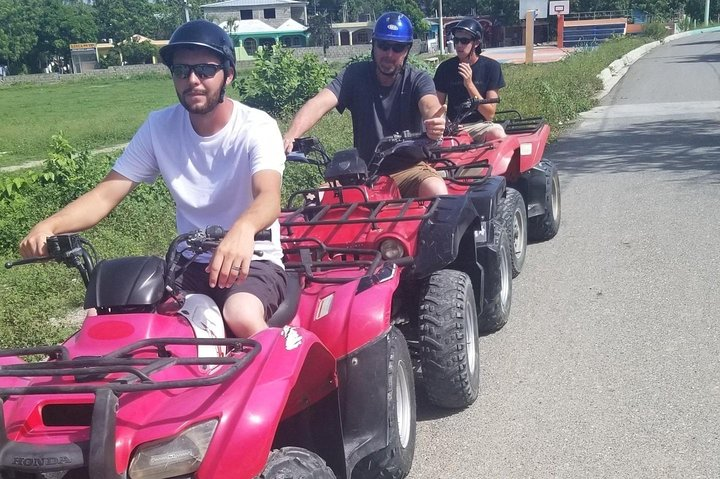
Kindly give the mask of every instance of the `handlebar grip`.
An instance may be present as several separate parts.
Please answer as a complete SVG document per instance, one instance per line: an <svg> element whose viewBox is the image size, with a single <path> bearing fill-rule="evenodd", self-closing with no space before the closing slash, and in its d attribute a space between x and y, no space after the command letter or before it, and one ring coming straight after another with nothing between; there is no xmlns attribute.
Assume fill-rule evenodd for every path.
<svg viewBox="0 0 720 479"><path fill-rule="evenodd" d="M255 236L255 240L258 241L271 241L272 239L272 233L270 229L266 229L258 232Z"/></svg>
<svg viewBox="0 0 720 479"><path fill-rule="evenodd" d="M206 228L205 232L206 238L216 240L220 240L225 237L226 232L221 226L215 225L211 225Z"/></svg>
<svg viewBox="0 0 720 479"><path fill-rule="evenodd" d="M216 225L212 225L205 228L205 234L206 240L215 241L219 241L223 239L227 233L225 229L220 226ZM260 230L255 236L254 239L257 241L272 241L272 235L270 229Z"/></svg>

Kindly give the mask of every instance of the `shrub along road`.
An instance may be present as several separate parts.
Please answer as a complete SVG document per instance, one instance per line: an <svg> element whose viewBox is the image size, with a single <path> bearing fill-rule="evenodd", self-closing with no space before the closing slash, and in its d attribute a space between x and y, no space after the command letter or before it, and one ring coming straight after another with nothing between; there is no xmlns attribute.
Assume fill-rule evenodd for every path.
<svg viewBox="0 0 720 479"><path fill-rule="evenodd" d="M720 369L720 297L717 293L720 181L720 142L720 94L717 67L720 56L720 32L685 37L659 46L635 63L610 94L546 152L559 163L563 196L563 223L558 236L549 243L530 245L524 271L514 284L513 312L505 329L482 340L481 353L484 364L481 395L476 404L462 412L448 413L420 403L418 441L411 479L542 477L720 477L720 387L717 380Z"/></svg>

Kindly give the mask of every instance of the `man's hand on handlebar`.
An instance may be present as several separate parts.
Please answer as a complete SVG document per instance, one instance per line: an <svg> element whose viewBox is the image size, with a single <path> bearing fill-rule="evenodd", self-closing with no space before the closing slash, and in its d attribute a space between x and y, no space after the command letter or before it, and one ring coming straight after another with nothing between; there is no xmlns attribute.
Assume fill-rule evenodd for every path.
<svg viewBox="0 0 720 479"><path fill-rule="evenodd" d="M435 114L431 118L424 120L424 127L427 137L433 140L438 140L442 138L446 127L446 106L442 105Z"/></svg>
<svg viewBox="0 0 720 479"><path fill-rule="evenodd" d="M40 257L47 256L48 252L47 247L47 238L55 235L55 233L48 228L43 227L42 223L33 228L21 242L19 246L20 253L23 258Z"/></svg>
<svg viewBox="0 0 720 479"><path fill-rule="evenodd" d="M253 230L237 226L228 231L215 250L211 261L206 270L209 274L209 287L229 288L236 282L245 280L247 278L254 251L255 239Z"/></svg>

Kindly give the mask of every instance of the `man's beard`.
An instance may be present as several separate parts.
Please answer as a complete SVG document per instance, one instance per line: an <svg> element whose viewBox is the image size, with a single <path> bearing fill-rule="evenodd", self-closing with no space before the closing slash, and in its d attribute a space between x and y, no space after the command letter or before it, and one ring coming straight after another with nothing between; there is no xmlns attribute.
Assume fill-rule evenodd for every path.
<svg viewBox="0 0 720 479"><path fill-rule="evenodd" d="M376 61L376 67L380 73L384 75L389 77L393 77L397 75L400 71L403 65L398 65L394 63L390 64L391 63L382 64Z"/></svg>
<svg viewBox="0 0 720 479"><path fill-rule="evenodd" d="M193 91L194 89L190 88L181 93L177 92L178 99L183 106L189 113L196 114L206 114L214 110L220 102L221 90L217 90L214 95L207 91L209 90L204 90L203 93L206 99L206 104L189 104L185 99L185 95Z"/></svg>

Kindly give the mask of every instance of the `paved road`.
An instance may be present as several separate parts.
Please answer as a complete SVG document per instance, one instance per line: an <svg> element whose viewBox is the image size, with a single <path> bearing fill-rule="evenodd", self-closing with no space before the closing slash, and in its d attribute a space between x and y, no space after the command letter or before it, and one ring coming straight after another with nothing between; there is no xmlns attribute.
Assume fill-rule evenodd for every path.
<svg viewBox="0 0 720 479"><path fill-rule="evenodd" d="M513 314L505 329L482 340L484 390L475 406L452 415L423 403L419 404L418 444L411 478L521 478L530 477L593 478L720 477L720 236L720 33L708 33L680 39L656 48L634 64L613 91L570 132L549 148L548 155L560 165L563 197L563 223L558 237L548 243L531 245L523 273L515 282Z"/></svg>

